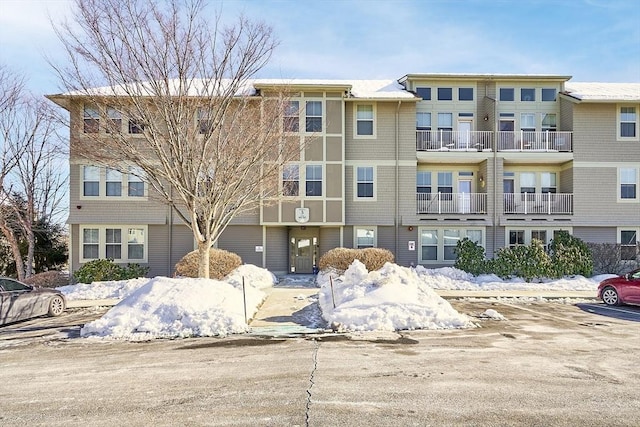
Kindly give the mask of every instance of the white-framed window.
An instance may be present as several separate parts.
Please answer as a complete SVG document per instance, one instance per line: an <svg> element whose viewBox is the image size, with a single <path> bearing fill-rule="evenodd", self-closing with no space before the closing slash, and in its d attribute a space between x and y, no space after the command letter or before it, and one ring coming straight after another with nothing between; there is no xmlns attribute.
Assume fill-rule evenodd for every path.
<svg viewBox="0 0 640 427"><path fill-rule="evenodd" d="M417 87L416 90L416 94L424 100L427 101L431 100L431 88L429 87Z"/></svg>
<svg viewBox="0 0 640 427"><path fill-rule="evenodd" d="M82 195L85 197L98 197L100 194L100 168L96 166L84 165L86 166L82 166L82 185L83 191Z"/></svg>
<svg viewBox="0 0 640 427"><path fill-rule="evenodd" d="M309 133L313 133L322 132L323 126L323 114L322 101L306 101L305 115L306 115L305 131Z"/></svg>
<svg viewBox="0 0 640 427"><path fill-rule="evenodd" d="M108 119L106 129L106 133L117 133L121 132L122 128L122 117L121 112L116 109L112 107L107 107L107 117Z"/></svg>
<svg viewBox="0 0 640 427"><path fill-rule="evenodd" d="M519 174L520 180L520 193L536 193L536 174L532 172L523 172Z"/></svg>
<svg viewBox="0 0 640 427"><path fill-rule="evenodd" d="M541 92L542 96L542 101L545 102L555 102L557 97L557 90L554 88L542 88Z"/></svg>
<svg viewBox="0 0 640 427"><path fill-rule="evenodd" d="M354 228L354 247L358 249L373 247L377 246L377 226L358 226Z"/></svg>
<svg viewBox="0 0 640 427"><path fill-rule="evenodd" d="M98 109L94 106L85 105L83 111L83 133L99 133L99 122L100 117Z"/></svg>
<svg viewBox="0 0 640 427"><path fill-rule="evenodd" d="M285 196L299 196L299 190L300 174L299 165L295 164L288 164L283 167L283 175L282 184L283 188L282 193Z"/></svg>
<svg viewBox="0 0 640 427"><path fill-rule="evenodd" d="M441 87L437 88L437 97L438 101L449 101L453 100L453 89L450 87Z"/></svg>
<svg viewBox="0 0 640 427"><path fill-rule="evenodd" d="M458 88L458 100L461 101L473 101L474 99L474 89L470 87L462 87Z"/></svg>
<svg viewBox="0 0 640 427"><path fill-rule="evenodd" d="M286 104L284 113L283 122L283 130L286 132L299 132L299 113L300 115L299 106L299 100L291 100Z"/></svg>
<svg viewBox="0 0 640 427"><path fill-rule="evenodd" d="M450 131L449 132L453 130L453 114L451 113L438 113L438 130L446 131Z"/></svg>
<svg viewBox="0 0 640 427"><path fill-rule="evenodd" d="M416 130L431 130L431 113L427 112L417 112L416 115Z"/></svg>
<svg viewBox="0 0 640 427"><path fill-rule="evenodd" d="M437 177L438 183L437 192L442 194L441 196L441 200L452 200L453 186L453 172L438 172Z"/></svg>
<svg viewBox="0 0 640 427"><path fill-rule="evenodd" d="M421 227L419 231L420 235L419 262L422 264L437 263L448 263L452 264L457 259L454 250L460 240L467 238L484 247L485 233L484 227L453 227L439 228Z"/></svg>
<svg viewBox="0 0 640 427"><path fill-rule="evenodd" d="M638 251L639 249L638 244L640 241L639 236L640 232L640 228L634 228L618 227L618 242L621 246L620 256L621 260L630 261L636 260L638 257Z"/></svg>
<svg viewBox="0 0 640 427"><path fill-rule="evenodd" d="M523 102L534 102L535 100L535 88L521 88L520 91L521 92L520 96L520 100Z"/></svg>
<svg viewBox="0 0 640 427"><path fill-rule="evenodd" d="M432 184L431 177L432 175L430 171L418 171L416 175L416 192L419 194L430 194L432 189ZM423 197L428 197L427 195Z"/></svg>
<svg viewBox="0 0 640 427"><path fill-rule="evenodd" d="M515 99L514 92L515 94L515 92L514 88L499 88L499 101L505 102L506 101L514 101Z"/></svg>
<svg viewBox="0 0 640 427"><path fill-rule="evenodd" d="M521 130L527 132L535 132L536 128L535 118L535 114L533 113L521 113Z"/></svg>
<svg viewBox="0 0 640 427"><path fill-rule="evenodd" d="M543 113L541 123L542 131L556 131L557 127L557 118L555 113Z"/></svg>
<svg viewBox="0 0 640 427"><path fill-rule="evenodd" d="M130 118L128 122L128 133L131 134L143 134L145 129L145 126L142 120Z"/></svg>
<svg viewBox="0 0 640 427"><path fill-rule="evenodd" d="M543 172L540 174L541 180L541 193L556 193L557 191L556 172Z"/></svg>
<svg viewBox="0 0 640 427"><path fill-rule="evenodd" d="M147 185L144 179L144 173L139 168L133 167L128 167L128 173L124 174L116 169L103 167L92 165L80 165L81 171L81 190L80 199L101 199L105 200L112 199L130 200L145 198L148 196L147 191Z"/></svg>
<svg viewBox="0 0 640 427"><path fill-rule="evenodd" d="M375 109L373 104L356 104L355 109L355 128L354 137L375 137Z"/></svg>
<svg viewBox="0 0 640 427"><path fill-rule="evenodd" d="M505 229L505 240L508 247L514 247L520 245L529 245L534 238L542 242L546 250L553 239L557 236L560 231L565 231L571 234L573 229L570 227L514 227Z"/></svg>
<svg viewBox="0 0 640 427"><path fill-rule="evenodd" d="M640 200L638 193L638 188L640 185L639 179L640 175L640 168L618 168L619 174L618 173L619 184L619 192L618 196L620 201L636 201Z"/></svg>
<svg viewBox="0 0 640 427"><path fill-rule="evenodd" d="M147 235L147 225L80 225L80 235L82 250L80 257L80 262L83 263L96 259L112 259L117 262L126 263L147 263Z"/></svg>
<svg viewBox="0 0 640 427"><path fill-rule="evenodd" d="M356 199L375 199L374 171L374 167L370 166L357 166L356 169Z"/></svg>
<svg viewBox="0 0 640 427"><path fill-rule="evenodd" d="M122 197L122 173L116 169L106 168L105 179L105 193L107 197Z"/></svg>
<svg viewBox="0 0 640 427"><path fill-rule="evenodd" d="M322 196L323 169L322 165L307 165L305 169L305 195L314 197L318 196Z"/></svg>
<svg viewBox="0 0 640 427"><path fill-rule="evenodd" d="M634 106L623 106L618 109L619 127L619 131L618 135L619 139L624 140L638 140L638 119L637 108Z"/></svg>

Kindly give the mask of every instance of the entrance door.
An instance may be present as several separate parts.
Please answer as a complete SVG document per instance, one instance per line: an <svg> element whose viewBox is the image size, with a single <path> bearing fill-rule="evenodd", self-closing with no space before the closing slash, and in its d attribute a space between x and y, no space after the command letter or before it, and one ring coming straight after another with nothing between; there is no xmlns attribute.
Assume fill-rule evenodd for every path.
<svg viewBox="0 0 640 427"><path fill-rule="evenodd" d="M461 149L468 149L473 148L471 138L472 122L467 120L468 121L458 121L458 143L456 148Z"/></svg>
<svg viewBox="0 0 640 427"><path fill-rule="evenodd" d="M514 135L515 123L514 119L510 118L506 119L502 118L504 119L500 119L499 126L500 133L499 134L499 150L508 150L515 149L515 140Z"/></svg>
<svg viewBox="0 0 640 427"><path fill-rule="evenodd" d="M291 228L289 235L289 245L290 243L289 253L290 257L289 268L290 273L307 274L312 274L314 265L317 265L318 249L318 228L305 228L304 230L299 228Z"/></svg>
<svg viewBox="0 0 640 427"><path fill-rule="evenodd" d="M470 213L471 184L471 180L458 180L458 211L461 213Z"/></svg>

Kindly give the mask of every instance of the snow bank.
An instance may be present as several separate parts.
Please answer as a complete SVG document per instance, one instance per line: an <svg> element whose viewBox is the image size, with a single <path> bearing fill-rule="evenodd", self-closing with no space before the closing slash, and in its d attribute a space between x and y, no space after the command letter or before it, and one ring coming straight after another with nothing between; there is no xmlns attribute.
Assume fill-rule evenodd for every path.
<svg viewBox="0 0 640 427"><path fill-rule="evenodd" d="M476 327L469 318L457 312L448 302L436 294L422 277L417 274L416 270L388 263L380 270L369 272L361 262L356 260L343 275L333 281L333 291L328 278L329 274L319 274L318 281L321 287L319 294L319 302L323 317L330 324L338 325L341 329L354 331L377 330L391 331L413 329L443 329Z"/></svg>
<svg viewBox="0 0 640 427"><path fill-rule="evenodd" d="M81 330L81 336L86 337L93 336L137 340L165 337L214 336L245 332L249 329L245 320L243 295L242 290L230 283L208 279L174 278L158 277L149 280L106 313L103 317L87 324ZM267 295L252 286L247 286L246 290L247 296L247 313L250 318Z"/></svg>

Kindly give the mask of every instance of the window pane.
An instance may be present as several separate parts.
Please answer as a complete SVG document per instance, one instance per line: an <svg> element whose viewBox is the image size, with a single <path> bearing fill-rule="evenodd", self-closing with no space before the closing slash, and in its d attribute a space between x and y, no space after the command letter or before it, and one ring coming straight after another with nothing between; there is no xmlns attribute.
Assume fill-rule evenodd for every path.
<svg viewBox="0 0 640 427"><path fill-rule="evenodd" d="M358 105L357 108L357 116L358 120L362 120L363 119L368 120L372 120L373 118L373 106L371 105Z"/></svg>
<svg viewBox="0 0 640 427"><path fill-rule="evenodd" d="M97 229L84 229L83 232L83 243L99 243L99 230Z"/></svg>
<svg viewBox="0 0 640 427"><path fill-rule="evenodd" d="M621 123L620 126L621 130L620 131L620 135L623 137L635 137L636 133L635 130L636 126L635 123Z"/></svg>
<svg viewBox="0 0 640 427"><path fill-rule="evenodd" d="M367 181L372 182L373 180L373 167L358 167L357 170L357 177L358 181Z"/></svg>
<svg viewBox="0 0 640 427"><path fill-rule="evenodd" d="M483 243L482 236L482 231L480 230L466 230L466 237L470 240L480 245L484 244Z"/></svg>
<svg viewBox="0 0 640 427"><path fill-rule="evenodd" d="M84 166L83 169L83 177L85 181L99 181L100 175L100 171L99 167L95 166Z"/></svg>
<svg viewBox="0 0 640 427"><path fill-rule="evenodd" d="M420 112L416 112L416 125L417 129L426 128L430 128L431 126L431 113Z"/></svg>
<svg viewBox="0 0 640 427"><path fill-rule="evenodd" d="M500 88L499 94L500 98L500 101L514 101L514 89L512 88Z"/></svg>
<svg viewBox="0 0 640 427"><path fill-rule="evenodd" d="M128 185L128 196L133 197L144 197L144 183L142 182L129 182Z"/></svg>
<svg viewBox="0 0 640 427"><path fill-rule="evenodd" d="M542 91L542 101L556 101L556 89L554 88L543 88Z"/></svg>
<svg viewBox="0 0 640 427"><path fill-rule="evenodd" d="M543 116L542 123L542 127L545 128L556 128L557 124L556 123L556 115L554 114L544 114Z"/></svg>
<svg viewBox="0 0 640 427"><path fill-rule="evenodd" d="M520 184L521 188L524 187L534 187L534 189L536 185L535 174L533 173L521 173L520 176Z"/></svg>
<svg viewBox="0 0 640 427"><path fill-rule="evenodd" d="M522 88L521 91L521 101L528 102L535 101L535 89L531 88Z"/></svg>
<svg viewBox="0 0 640 427"><path fill-rule="evenodd" d="M129 228L128 231L128 259L134 260L143 259L144 257L144 229L134 228Z"/></svg>
<svg viewBox="0 0 640 427"><path fill-rule="evenodd" d="M416 94L424 100L431 100L431 88L418 87L417 89L416 87Z"/></svg>
<svg viewBox="0 0 640 427"><path fill-rule="evenodd" d="M458 99L461 101L472 101L473 99L473 88L459 88L459 94Z"/></svg>
<svg viewBox="0 0 640 427"><path fill-rule="evenodd" d="M421 244L424 245L437 245L438 241L437 236L437 231L435 230L422 230L421 233Z"/></svg>
<svg viewBox="0 0 640 427"><path fill-rule="evenodd" d="M509 244L512 245L523 245L524 243L524 231L522 230L517 230L515 231L510 231L509 234Z"/></svg>
<svg viewBox="0 0 640 427"><path fill-rule="evenodd" d="M375 237L375 229L364 229L360 228L356 230L356 239L357 247L360 248L370 247L374 247Z"/></svg>
<svg viewBox="0 0 640 427"><path fill-rule="evenodd" d="M620 118L621 121L635 121L636 119L635 108L633 107L621 107L621 111Z"/></svg>
<svg viewBox="0 0 640 427"><path fill-rule="evenodd" d="M453 182L452 177L452 172L438 172L438 185L441 186L452 186Z"/></svg>
<svg viewBox="0 0 640 427"><path fill-rule="evenodd" d="M122 259L121 252L122 249L120 244L114 245L107 244L105 250L105 254L106 258L116 260Z"/></svg>
<svg viewBox="0 0 640 427"><path fill-rule="evenodd" d="M373 135L373 121L358 121L357 124L357 135Z"/></svg>
<svg viewBox="0 0 640 427"><path fill-rule="evenodd" d="M452 113L438 113L438 127L442 127L451 128L452 126Z"/></svg>
<svg viewBox="0 0 640 427"><path fill-rule="evenodd" d="M122 242L121 237L121 229L106 229L106 243L120 243Z"/></svg>
<svg viewBox="0 0 640 427"><path fill-rule="evenodd" d="M99 248L97 244L87 244L83 245L83 258L86 259L97 259L99 256Z"/></svg>
<svg viewBox="0 0 640 427"><path fill-rule="evenodd" d="M437 89L438 95L438 100L452 100L452 88L439 88Z"/></svg>
<svg viewBox="0 0 640 427"><path fill-rule="evenodd" d="M542 173L541 176L541 186L544 187L555 187L556 185L556 174L554 173Z"/></svg>
<svg viewBox="0 0 640 427"><path fill-rule="evenodd" d="M373 196L373 183L358 183L357 186L357 197L368 198L372 198Z"/></svg>
<svg viewBox="0 0 640 427"><path fill-rule="evenodd" d="M84 196L99 196L99 182L84 182L83 188L83 192Z"/></svg>
<svg viewBox="0 0 640 427"><path fill-rule="evenodd" d="M419 185L431 185L431 172L423 172L419 171L416 178L418 186Z"/></svg>
<svg viewBox="0 0 640 427"><path fill-rule="evenodd" d="M122 194L122 186L121 182L107 182L106 185L106 195L109 196L121 196Z"/></svg>

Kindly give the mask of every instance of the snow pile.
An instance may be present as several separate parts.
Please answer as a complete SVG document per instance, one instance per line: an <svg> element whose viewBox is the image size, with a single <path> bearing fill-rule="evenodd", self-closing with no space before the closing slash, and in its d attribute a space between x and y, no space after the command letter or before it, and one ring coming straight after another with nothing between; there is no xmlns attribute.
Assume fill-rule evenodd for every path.
<svg viewBox="0 0 640 427"><path fill-rule="evenodd" d="M251 286L258 289L265 289L271 287L277 282L277 278L274 274L267 270L250 264L244 264L236 269L227 276L224 281L229 282L241 290L244 276L245 287Z"/></svg>
<svg viewBox="0 0 640 427"><path fill-rule="evenodd" d="M81 330L81 337L93 336L137 340L166 337L215 336L246 332L248 328L245 320L243 291L230 283L208 279L176 278L157 277L153 279L146 279L147 283L138 288L110 310L101 318L87 324ZM251 318L266 296L263 292L251 286L246 286L247 314Z"/></svg>
<svg viewBox="0 0 640 427"><path fill-rule="evenodd" d="M488 309L484 311L480 317L492 319L497 320L507 320L504 316L495 310L493 309Z"/></svg>
<svg viewBox="0 0 640 427"><path fill-rule="evenodd" d="M90 284L84 284L84 283L59 287L56 289L63 293L67 300L87 300L110 299L122 299L148 282L149 278L140 278L136 279L115 281L106 281L94 282Z"/></svg>
<svg viewBox="0 0 640 427"><path fill-rule="evenodd" d="M318 282L321 286L319 293L319 302L323 317L327 322L344 330L358 331L371 330L381 330L390 331L414 329L443 329L476 327L469 318L457 312L448 302L436 294L423 278L412 269L388 263L380 270L369 272L361 261L355 260L343 276L333 280L333 288L326 274L319 275Z"/></svg>
<svg viewBox="0 0 640 427"><path fill-rule="evenodd" d="M422 266L415 267L417 273L426 284L434 289L447 290L471 290L476 291L517 290L574 291L596 291L600 281L610 275L598 276L590 279L582 276L578 276L527 283L522 278L516 278L504 280L493 274L489 274L477 276L452 267L448 267L433 269L427 269Z"/></svg>

